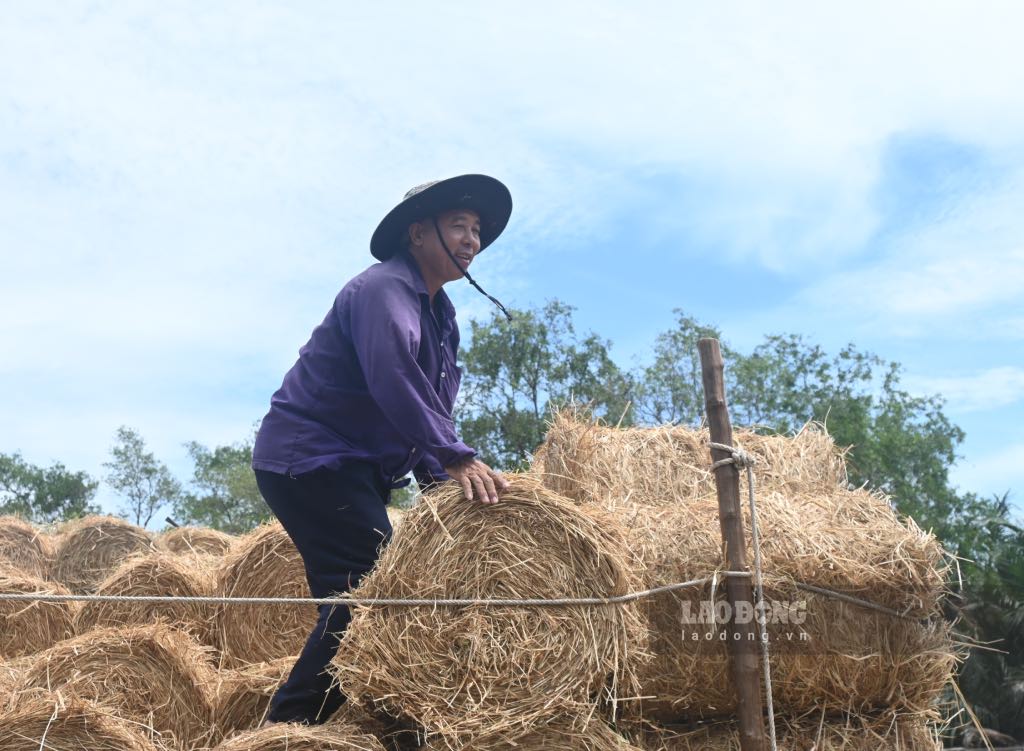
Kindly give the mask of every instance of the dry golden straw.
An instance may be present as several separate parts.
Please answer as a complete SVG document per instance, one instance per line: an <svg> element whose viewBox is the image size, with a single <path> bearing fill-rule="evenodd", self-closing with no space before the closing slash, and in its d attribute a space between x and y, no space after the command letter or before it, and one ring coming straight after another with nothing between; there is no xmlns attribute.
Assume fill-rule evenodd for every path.
<svg viewBox="0 0 1024 751"><path fill-rule="evenodd" d="M97 630L61 643L40 654L22 679L22 688L44 688L63 692L103 704L123 718L150 729L156 738L168 744L188 748L206 740L212 721L212 703L207 691L215 680L207 655L187 634L161 625Z"/></svg>
<svg viewBox="0 0 1024 751"><path fill-rule="evenodd" d="M473 745L474 751L642 751L639 747L617 733L600 720L595 720L582 730L574 729L571 725L557 721L529 733L512 741L490 740L483 746ZM427 745L428 751L438 747Z"/></svg>
<svg viewBox="0 0 1024 751"><path fill-rule="evenodd" d="M69 637L72 633L72 620L75 606L67 602L44 602L0 601L0 660L35 653ZM25 593L70 594L64 587L27 574L17 569L0 567L0 593Z"/></svg>
<svg viewBox="0 0 1024 751"><path fill-rule="evenodd" d="M96 587L115 567L132 554L152 550L152 544L148 534L141 528L115 517L89 516L68 524L61 532L61 542L54 561L52 577L63 584L75 594L93 593Z"/></svg>
<svg viewBox="0 0 1024 751"><path fill-rule="evenodd" d="M47 536L25 521L11 516L0 517L0 565L7 564L19 569L29 575L42 579L48 576L49 563L52 552L49 547Z"/></svg>
<svg viewBox="0 0 1024 751"><path fill-rule="evenodd" d="M169 552L183 554L187 553L194 554L221 556L227 553L237 538L215 529L200 527L177 527L165 531L156 537L155 542L158 547Z"/></svg>
<svg viewBox="0 0 1024 751"><path fill-rule="evenodd" d="M0 712L0 751L118 751L161 751L152 743L131 723L120 718L107 709L62 692L30 691L12 698Z"/></svg>
<svg viewBox="0 0 1024 751"><path fill-rule="evenodd" d="M215 640L227 664L233 666L270 661L282 657L298 655L316 623L318 612L315 605L251 605L234 604L217 606ZM262 526L239 539L229 555L224 559L218 572L215 595L227 597L309 597L310 593L300 555L280 524L275 523Z"/></svg>
<svg viewBox="0 0 1024 751"><path fill-rule="evenodd" d="M933 624L901 619L823 596L800 591L785 580L767 578L764 589L770 612L768 628L775 709L780 711L801 712L825 706L829 711L865 712L887 707L913 712L926 711L937 700L952 677L957 660L946 624L939 619ZM643 696L638 708L643 717L671 721L684 717L716 717L736 711L724 624L716 624L712 613L709 622L686 622L700 619L702 603L710 601L710 592L706 589L660 596L647 604L651 628L649 648L658 657L639 668ZM721 587L716 594L719 607L727 605Z"/></svg>
<svg viewBox="0 0 1024 751"><path fill-rule="evenodd" d="M619 429L584 420L582 414L570 409L555 414L544 443L537 452L534 466L543 473L546 486L574 500L613 506L632 502L655 506L673 505L714 493L715 489L708 446L708 430L673 426ZM821 427L810 424L794 437L766 436L738 429L734 431L734 442L758 459L758 487L760 491L797 492L807 493L826 492L846 484L846 469L842 453Z"/></svg>
<svg viewBox="0 0 1024 751"><path fill-rule="evenodd" d="M277 724L255 730L246 731L229 738L216 747L216 751L384 751L384 746L373 736L362 732L354 727L336 723L322 726L304 726L292 724Z"/></svg>
<svg viewBox="0 0 1024 751"><path fill-rule="evenodd" d="M939 626L933 629L792 589L791 582L802 582L849 594L918 617L934 616L944 585L946 569L938 542L909 520L901 521L884 495L846 488L841 454L822 430L806 429L793 438L736 432L736 443L759 458L755 473L763 568L770 584L768 599L807 602L809 618L805 628L813 642L806 646L779 645L773 658L776 706L784 711L803 711L820 705L839 710L894 704L913 711L928 705L950 678L955 659L947 632ZM571 494L581 503L609 509L627 527L635 568L645 587L699 578L723 567L720 524L706 431L675 427L618 430L577 420L571 412L556 415L535 469L549 486ZM682 623L684 604L695 615L709 591L689 590L660 596L644 603L654 660L639 668L644 713L664 719L701 716L729 711L732 705L725 644L687 639L707 625ZM750 560L750 514L744 501L744 519ZM790 629L774 627L777 636Z"/></svg>
<svg viewBox="0 0 1024 751"><path fill-rule="evenodd" d="M266 717L271 697L287 677L294 662L294 658L286 657L267 663L260 663L237 669L224 668L218 673L214 704L214 734L211 742L216 743L240 731L257 729Z"/></svg>
<svg viewBox="0 0 1024 751"><path fill-rule="evenodd" d="M111 596L208 596L213 592L213 575L210 570L199 565L196 560L162 552L154 552L127 559L97 587L96 594ZM97 627L151 624L160 621L189 632L205 644L209 639L212 626L213 605L183 602L155 603L96 601L85 603L74 619L76 633L82 633Z"/></svg>
<svg viewBox="0 0 1024 751"><path fill-rule="evenodd" d="M558 716L568 716L570 727L583 728L595 712L596 701L612 699L627 681L627 657L640 628L633 607L616 606L523 608L477 605L460 607L358 608L332 666L347 696L372 703L394 716L404 716L422 725L434 746L485 748L493 737L511 741ZM632 589L621 530L603 511L583 509L543 488L533 477L511 477L512 485L499 504L490 507L464 501L461 489L452 482L427 495L407 514L375 568L354 594L362 598L559 598L616 596Z"/></svg>
<svg viewBox="0 0 1024 751"><path fill-rule="evenodd" d="M942 745L937 736L935 718L929 714L905 714L886 712L875 715L823 715L818 711L794 718L778 716L776 720L779 751L917 751L940 751ZM691 729L670 729L649 725L632 727L627 734L642 751L740 751L739 734L734 721L696 726Z"/></svg>

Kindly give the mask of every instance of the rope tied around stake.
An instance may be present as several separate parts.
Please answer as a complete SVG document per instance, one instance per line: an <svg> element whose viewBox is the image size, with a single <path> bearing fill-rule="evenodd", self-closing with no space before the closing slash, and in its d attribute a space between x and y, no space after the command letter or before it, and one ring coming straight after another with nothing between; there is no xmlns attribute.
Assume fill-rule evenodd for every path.
<svg viewBox="0 0 1024 751"><path fill-rule="evenodd" d="M746 471L749 507L751 518L751 532L754 554L754 571L755 607L758 611L763 673L765 684L764 688L769 728L769 738L772 751L777 751L777 742L774 710L766 610L764 595L760 541L760 535L755 497L755 480L753 470L756 464L756 458L739 447L709 441L710 448L728 452L729 456L712 463L712 471L724 466L731 465Z"/></svg>

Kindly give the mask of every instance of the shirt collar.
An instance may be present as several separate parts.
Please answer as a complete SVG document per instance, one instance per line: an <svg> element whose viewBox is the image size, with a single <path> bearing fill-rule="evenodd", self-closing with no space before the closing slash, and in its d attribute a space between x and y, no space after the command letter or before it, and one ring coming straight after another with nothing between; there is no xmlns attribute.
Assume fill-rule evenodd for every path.
<svg viewBox="0 0 1024 751"><path fill-rule="evenodd" d="M409 281L411 281L417 292L426 302L429 310L429 294L418 263L407 250L397 253L393 258L401 260L407 272ZM456 313L453 304L442 287L436 294L436 299L444 313L444 320L442 324L442 330L447 331L451 329Z"/></svg>

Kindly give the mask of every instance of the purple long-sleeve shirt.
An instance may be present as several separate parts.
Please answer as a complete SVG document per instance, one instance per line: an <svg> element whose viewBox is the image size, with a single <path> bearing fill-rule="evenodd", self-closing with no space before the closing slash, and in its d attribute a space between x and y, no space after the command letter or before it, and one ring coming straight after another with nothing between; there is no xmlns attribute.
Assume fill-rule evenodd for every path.
<svg viewBox="0 0 1024 751"><path fill-rule="evenodd" d="M345 284L323 322L314 331L271 400L270 410L260 425L253 452L253 468L295 476L322 467L336 468L351 460L370 461L378 466L384 480L393 483L413 469L418 477L446 478L443 468L476 453L458 439L451 414L462 374L456 363L459 335L454 308L443 290L437 291L432 312L425 282L415 260L405 251L382 263L375 264Z"/></svg>

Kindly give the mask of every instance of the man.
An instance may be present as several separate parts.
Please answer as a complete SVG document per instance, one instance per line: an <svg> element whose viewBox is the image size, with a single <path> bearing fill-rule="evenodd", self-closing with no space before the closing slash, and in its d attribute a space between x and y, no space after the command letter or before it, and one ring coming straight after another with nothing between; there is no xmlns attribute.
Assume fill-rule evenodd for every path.
<svg viewBox="0 0 1024 751"><path fill-rule="evenodd" d="M476 256L495 240L507 225L513 203L505 185L484 175L465 175L416 187L381 222L371 238L371 253L380 261L345 284L323 322L313 332L273 399L255 441L253 464L260 492L300 551L313 597L325 597L350 590L372 567L392 531L385 509L391 491L410 470L421 485L451 478L461 483L466 499L496 504L508 482L476 457L474 449L459 441L451 415L461 376L456 361L459 339L454 309L442 286L464 276L479 289L467 270ZM351 617L347 607L322 606L316 624L289 677L272 698L269 722L323 723L345 700L325 670Z"/></svg>

